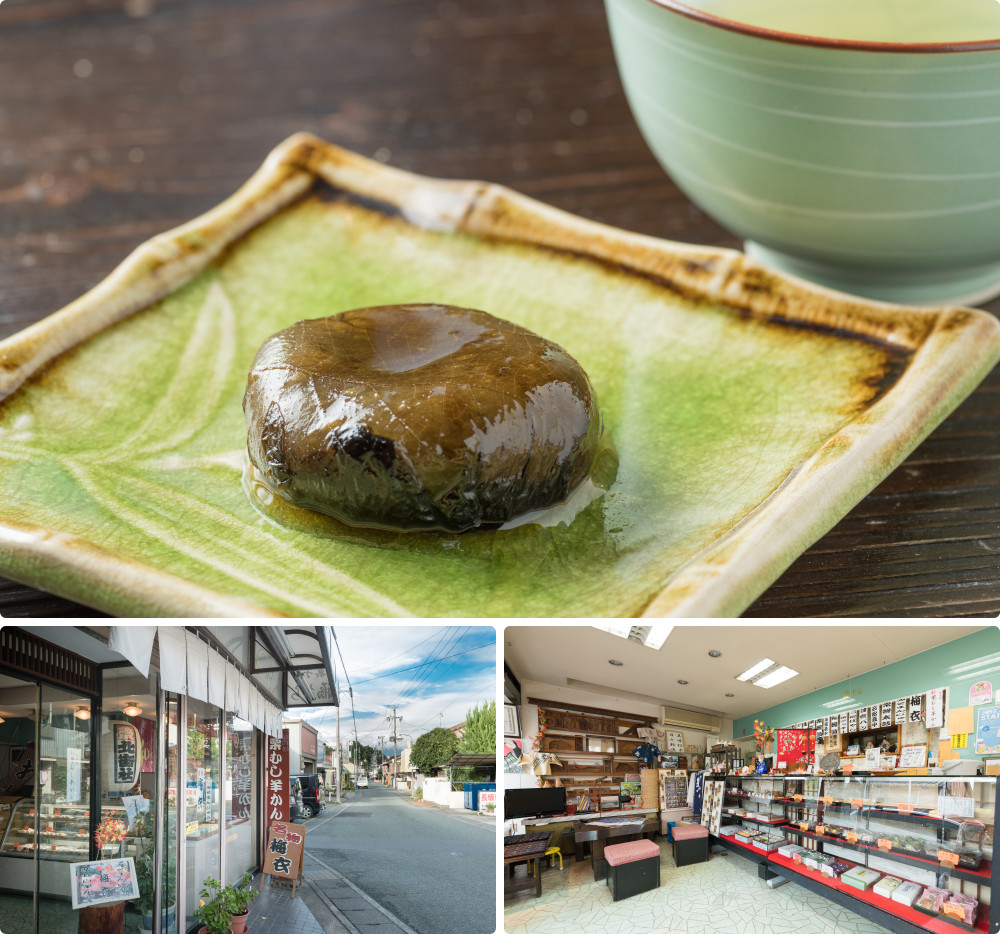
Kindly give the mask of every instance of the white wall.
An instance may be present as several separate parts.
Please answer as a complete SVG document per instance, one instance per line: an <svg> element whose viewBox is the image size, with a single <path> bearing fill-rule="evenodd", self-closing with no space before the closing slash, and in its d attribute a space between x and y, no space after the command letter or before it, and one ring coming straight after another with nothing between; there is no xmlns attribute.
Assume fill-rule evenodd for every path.
<svg viewBox="0 0 1000 934"><path fill-rule="evenodd" d="M659 719L660 702L639 703L633 698L621 698L611 694L599 693L536 681L523 681L521 685L522 703L520 711L522 742L525 753L529 753L538 729L537 705L527 703L529 697L543 698L550 701L598 708L651 717L654 721ZM732 720L723 719L720 734L710 734L685 728L673 728L683 732L685 745L696 745L701 753L706 750L706 745L732 740ZM519 772L505 772L503 778L506 787L535 787L537 781L530 768L525 767ZM641 740L636 740L636 746L641 745ZM640 766L636 761L636 772Z"/></svg>

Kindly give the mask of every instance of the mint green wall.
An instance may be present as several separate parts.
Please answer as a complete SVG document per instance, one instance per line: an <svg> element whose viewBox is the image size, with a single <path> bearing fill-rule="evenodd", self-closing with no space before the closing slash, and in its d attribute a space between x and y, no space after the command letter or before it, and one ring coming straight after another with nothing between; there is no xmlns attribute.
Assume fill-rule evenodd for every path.
<svg viewBox="0 0 1000 934"><path fill-rule="evenodd" d="M1000 629L992 627L852 678L734 721L733 736L738 737L752 734L755 717L769 726L783 728L795 723L839 712L941 687L949 688L949 707L968 706L969 690L977 680L991 680L995 692L1000 685ZM861 692L852 708L823 708L823 704L840 699L849 687ZM963 758L976 758L971 749L961 753ZM900 640L905 644L905 629L900 629ZM865 659L858 658L859 667L865 665ZM843 637L849 638L849 629Z"/></svg>

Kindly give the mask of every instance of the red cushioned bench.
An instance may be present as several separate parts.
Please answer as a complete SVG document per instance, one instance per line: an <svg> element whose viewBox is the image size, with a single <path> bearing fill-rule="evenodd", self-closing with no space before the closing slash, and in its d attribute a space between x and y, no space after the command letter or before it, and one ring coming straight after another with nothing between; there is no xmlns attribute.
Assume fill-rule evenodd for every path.
<svg viewBox="0 0 1000 934"><path fill-rule="evenodd" d="M647 838L608 846L603 850L608 866L607 884L611 887L613 902L659 887L660 883L660 847Z"/></svg>
<svg viewBox="0 0 1000 934"><path fill-rule="evenodd" d="M707 828L700 824L678 823L672 829L674 863L677 867L708 860L708 850L709 834Z"/></svg>

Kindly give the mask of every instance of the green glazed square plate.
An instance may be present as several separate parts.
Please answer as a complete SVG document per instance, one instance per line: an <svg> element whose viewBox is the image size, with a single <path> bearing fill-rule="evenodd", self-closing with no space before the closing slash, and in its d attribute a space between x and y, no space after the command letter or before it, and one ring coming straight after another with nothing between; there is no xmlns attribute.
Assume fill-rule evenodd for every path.
<svg viewBox="0 0 1000 934"><path fill-rule="evenodd" d="M990 315L958 307L924 310L873 303L819 289L766 271L739 253L670 243L587 222L490 184L422 179L299 134L282 144L243 188L207 215L140 246L110 277L71 305L0 344L0 573L118 615L459 617L736 616L885 476L976 386L1000 356L1000 326ZM363 306L423 301L481 308L558 342L585 367L595 387L618 466L604 489L537 522L456 534L366 532L316 523L296 509L258 509L244 475L245 429L241 401L250 362L263 339L296 321Z"/></svg>

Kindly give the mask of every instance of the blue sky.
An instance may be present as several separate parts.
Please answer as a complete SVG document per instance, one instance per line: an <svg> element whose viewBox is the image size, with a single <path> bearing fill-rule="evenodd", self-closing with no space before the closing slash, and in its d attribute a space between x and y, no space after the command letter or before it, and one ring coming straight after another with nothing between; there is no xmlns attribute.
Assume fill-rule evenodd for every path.
<svg viewBox="0 0 1000 934"><path fill-rule="evenodd" d="M356 734L362 744L378 747L378 736L391 736L390 706L395 703L397 715L403 718L396 728L402 739L401 746L438 726L450 727L463 721L470 708L496 698L496 632L493 626L432 626L410 625L390 626L341 623L333 626L340 657L336 658L341 695L340 734L344 747ZM319 730L321 736L332 743L335 734L336 708L302 708L285 715L300 716ZM391 752L392 744L389 740L385 747ZM353 708L349 689L353 688Z"/></svg>

